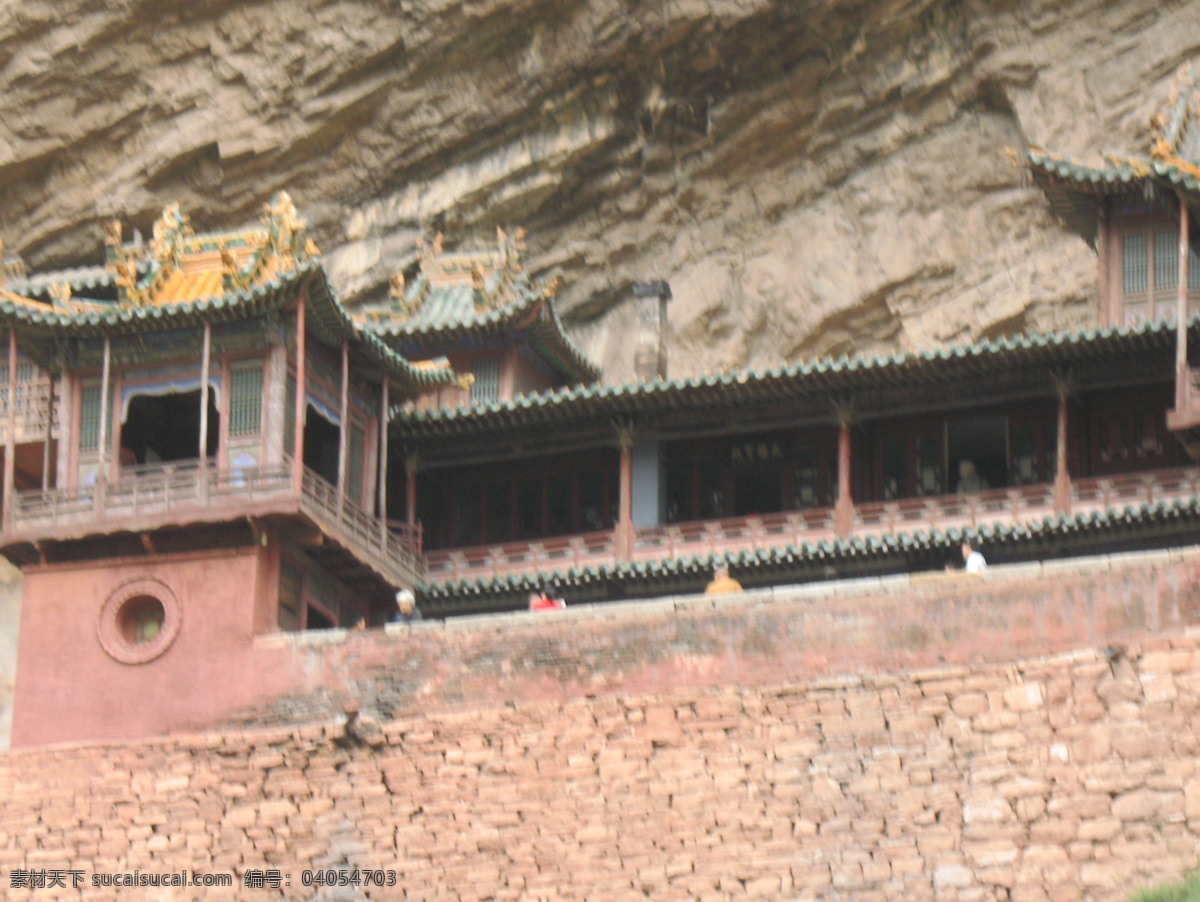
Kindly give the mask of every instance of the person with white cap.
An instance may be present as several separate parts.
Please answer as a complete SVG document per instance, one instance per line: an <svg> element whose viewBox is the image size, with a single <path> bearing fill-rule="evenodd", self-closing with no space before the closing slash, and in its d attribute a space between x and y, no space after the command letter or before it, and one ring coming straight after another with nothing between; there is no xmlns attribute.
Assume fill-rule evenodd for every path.
<svg viewBox="0 0 1200 902"><path fill-rule="evenodd" d="M404 588L396 592L395 599L397 610L391 618L391 623L411 623L422 619L422 615L415 603L415 596L411 589Z"/></svg>

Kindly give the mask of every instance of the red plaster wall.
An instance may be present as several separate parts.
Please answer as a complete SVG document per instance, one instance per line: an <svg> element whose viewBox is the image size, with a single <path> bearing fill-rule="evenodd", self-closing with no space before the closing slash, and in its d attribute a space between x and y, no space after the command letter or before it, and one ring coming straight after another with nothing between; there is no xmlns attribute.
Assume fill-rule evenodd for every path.
<svg viewBox="0 0 1200 902"><path fill-rule="evenodd" d="M251 654L256 594L262 594L257 549L121 561L105 565L61 565L27 569L24 579L24 592L16 682L12 744L18 746L71 740L146 736L211 723L237 707L249 704L271 689L268 654ZM172 645L157 660L135 665L120 663L103 650L98 634L98 622L106 599L118 586L137 578L155 578L169 585L180 603L182 625Z"/></svg>

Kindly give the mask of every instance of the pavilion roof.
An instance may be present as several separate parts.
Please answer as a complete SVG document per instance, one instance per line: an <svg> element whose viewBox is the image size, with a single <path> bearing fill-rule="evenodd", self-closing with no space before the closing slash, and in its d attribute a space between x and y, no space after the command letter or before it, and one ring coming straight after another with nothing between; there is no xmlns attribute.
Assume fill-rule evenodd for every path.
<svg viewBox="0 0 1200 902"><path fill-rule="evenodd" d="M546 583L580 587L616 582L629 586L679 583L688 580L708 580L717 564L727 564L739 579L753 581L754 576L807 571L819 579L832 568L844 570L858 563L880 564L889 559L898 563L911 556L954 550L966 537L979 542L998 558L1019 556L1025 547L1056 543L1102 541L1119 534L1133 535L1152 527L1184 527L1192 530L1200 519L1200 498L1117 507L1081 514L1053 516L1029 523L985 525L966 531L957 528L921 530L868 537L841 538L721 554L708 554L575 568L530 574L510 574L491 577L429 581L419 587L423 597L444 613L477 605L479 597L528 592Z"/></svg>
<svg viewBox="0 0 1200 902"><path fill-rule="evenodd" d="M465 340L524 333L534 350L571 382L591 382L600 378L600 369L588 359L580 347L567 335L553 303L559 281L534 278L524 269L521 254L525 247L521 231L511 238L499 229L497 247L489 250L452 253L443 251L440 236L430 244L419 240L417 266L410 281L402 272L393 278L391 293L386 301L361 305L354 312L362 325L405 354L441 352Z"/></svg>
<svg viewBox="0 0 1200 902"><path fill-rule="evenodd" d="M1188 196L1190 202L1200 204L1200 82L1189 64L1176 74L1166 108L1152 119L1148 150L1145 154L1109 155L1100 160L1089 161L1035 145L1026 147L1023 159L1055 211L1076 232L1094 247L1098 232L1096 197L1117 194L1160 193L1160 189L1173 196L1178 190Z"/></svg>
<svg viewBox="0 0 1200 902"><path fill-rule="evenodd" d="M567 387L496 402L423 410L393 411L393 424L409 439L495 433L500 429L563 424L582 420L613 422L669 411L709 408L739 409L747 405L809 399L833 412L832 402L869 390L894 387L927 388L942 392L941 386L971 384L1005 373L1066 371L1085 364L1106 364L1136 355L1162 356L1169 376L1170 353L1175 341L1174 325L1163 320L1132 325L1018 336L922 351L821 359L777 368L719 373L692 378L621 384ZM1200 318L1189 324L1195 338L1200 338Z"/></svg>
<svg viewBox="0 0 1200 902"><path fill-rule="evenodd" d="M57 367L57 345L62 339L163 331L202 325L234 322L276 313L294 304L302 291L307 291L309 332L328 346L348 341L358 354L391 376L402 391L455 383L459 377L447 366L415 365L373 333L362 328L341 303L311 242L301 242L301 226L284 194L271 202L262 229L192 235L177 207L168 207L159 223L174 224L157 229L149 252L139 244L119 245L119 227L111 226L107 268L90 267L12 278L0 285L0 321L18 326L22 351L49 370ZM88 293L107 294L108 298L88 297Z"/></svg>

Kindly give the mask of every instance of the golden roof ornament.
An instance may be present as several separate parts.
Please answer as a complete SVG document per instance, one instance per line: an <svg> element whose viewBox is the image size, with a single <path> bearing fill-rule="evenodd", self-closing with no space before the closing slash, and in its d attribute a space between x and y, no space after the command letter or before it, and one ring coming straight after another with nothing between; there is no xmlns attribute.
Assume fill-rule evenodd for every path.
<svg viewBox="0 0 1200 902"><path fill-rule="evenodd" d="M145 299L143 291L139 288L136 261L124 259L115 261L111 267L116 284L121 293L124 300L137 306L143 305Z"/></svg>
<svg viewBox="0 0 1200 902"><path fill-rule="evenodd" d="M180 205L175 201L165 207L153 226L150 247L151 256L165 269L177 267L183 254L183 238L192 234L189 217L181 212Z"/></svg>
<svg viewBox="0 0 1200 902"><path fill-rule="evenodd" d="M51 285L48 292L52 302L52 306L59 308L70 307L70 303L73 293L70 284L66 282L58 282Z"/></svg>
<svg viewBox="0 0 1200 902"><path fill-rule="evenodd" d="M106 248L114 248L118 247L122 244L123 236L123 226L119 219L114 218L106 223L104 244Z"/></svg>
<svg viewBox="0 0 1200 902"><path fill-rule="evenodd" d="M405 297L406 287L406 279L403 272L397 272L390 277L389 281L388 298L396 300L401 300Z"/></svg>

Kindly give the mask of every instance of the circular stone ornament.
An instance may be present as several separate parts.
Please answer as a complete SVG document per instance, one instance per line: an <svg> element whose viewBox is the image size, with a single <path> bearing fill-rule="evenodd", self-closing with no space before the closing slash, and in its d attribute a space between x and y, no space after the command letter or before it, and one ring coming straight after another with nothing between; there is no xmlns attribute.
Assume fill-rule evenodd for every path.
<svg viewBox="0 0 1200 902"><path fill-rule="evenodd" d="M156 578L142 577L121 584L110 593L101 610L97 627L100 644L111 657L121 663L133 665L147 663L161 656L173 642L178 634L182 623L182 610L179 601L169 586Z"/></svg>

